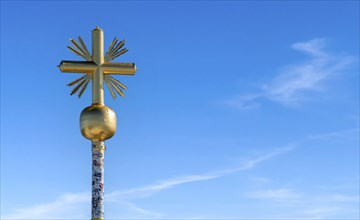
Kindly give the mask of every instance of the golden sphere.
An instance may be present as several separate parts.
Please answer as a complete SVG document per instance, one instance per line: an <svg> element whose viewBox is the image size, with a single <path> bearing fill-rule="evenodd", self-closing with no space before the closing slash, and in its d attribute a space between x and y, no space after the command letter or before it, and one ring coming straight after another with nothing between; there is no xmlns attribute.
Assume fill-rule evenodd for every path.
<svg viewBox="0 0 360 220"><path fill-rule="evenodd" d="M92 140L96 140L103 141L110 138L115 134L116 130L116 115L114 111L110 108L108 106L102 105L93 104L93 105L87 107L81 112L80 119L80 124L81 134L86 138Z"/></svg>

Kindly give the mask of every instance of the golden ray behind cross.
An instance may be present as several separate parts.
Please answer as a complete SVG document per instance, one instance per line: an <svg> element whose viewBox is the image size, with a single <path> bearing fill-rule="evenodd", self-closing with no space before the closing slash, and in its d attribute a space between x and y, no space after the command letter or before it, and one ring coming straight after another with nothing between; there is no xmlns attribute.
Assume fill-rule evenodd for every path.
<svg viewBox="0 0 360 220"><path fill-rule="evenodd" d="M127 49L120 49L124 46L125 40L118 43L117 37L113 40L104 57L104 46L103 31L97 27L92 34L93 39L92 48L92 54L91 56L82 38L79 36L79 44L76 40L70 39L74 46L75 47L68 46L69 49L77 55L86 60L87 61L69 61L65 60L61 61L59 67L62 72L81 73L85 73L86 75L79 78L68 84L68 86L75 86L71 92L71 96L79 91L78 96L81 97L84 91L85 91L90 80L92 80L93 103L103 104L103 82L105 81L113 98L117 98L114 89L120 96L124 96L123 90L128 88L109 74L124 75L134 75L137 69L134 63L110 62L112 60L127 52Z"/></svg>

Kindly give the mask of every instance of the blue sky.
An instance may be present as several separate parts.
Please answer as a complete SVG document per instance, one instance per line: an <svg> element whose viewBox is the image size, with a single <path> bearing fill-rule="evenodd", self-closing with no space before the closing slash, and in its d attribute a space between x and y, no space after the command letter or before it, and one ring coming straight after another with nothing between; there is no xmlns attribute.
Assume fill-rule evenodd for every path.
<svg viewBox="0 0 360 220"><path fill-rule="evenodd" d="M69 39L81 35L87 45L91 46L91 30L99 26L105 31L105 49L115 36L127 40L125 46L130 51L115 61L135 62L139 69L134 77L115 77L128 86L124 97L113 100L107 88L105 94L105 103L116 111L118 122L117 134L106 142L105 167L105 218L110 219L169 219L173 218L182 219L355 219L359 217L359 1L223 1L172 2L160 1L136 1L132 2L98 1L59 2L1 1L1 219L90 219L91 143L81 136L78 123L80 112L91 103L91 91L87 89L81 99L69 95L71 90L66 84L77 78L76 74L61 73L56 66L63 60L82 60L65 47L70 44Z"/></svg>

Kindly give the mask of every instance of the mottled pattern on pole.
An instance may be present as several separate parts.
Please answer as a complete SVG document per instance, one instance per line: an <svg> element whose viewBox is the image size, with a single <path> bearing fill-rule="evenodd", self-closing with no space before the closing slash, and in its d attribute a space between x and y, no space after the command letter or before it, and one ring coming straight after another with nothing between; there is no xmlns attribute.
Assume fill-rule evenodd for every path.
<svg viewBox="0 0 360 220"><path fill-rule="evenodd" d="M105 148L104 143L103 141L93 141L92 148L92 218L100 219L104 219L104 152Z"/></svg>

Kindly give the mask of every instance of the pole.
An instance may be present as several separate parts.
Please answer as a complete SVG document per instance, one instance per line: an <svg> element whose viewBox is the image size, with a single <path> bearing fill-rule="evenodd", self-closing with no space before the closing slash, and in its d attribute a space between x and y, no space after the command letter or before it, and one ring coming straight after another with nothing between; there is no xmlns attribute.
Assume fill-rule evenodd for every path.
<svg viewBox="0 0 360 220"><path fill-rule="evenodd" d="M97 139L93 139L92 142L92 220L104 220L104 154L105 148L104 141L98 141ZM102 70L100 66L104 63L104 35L102 30L97 26L92 32L92 56L93 60L99 67L97 68L92 76L92 106L99 105L104 106L104 97L103 74Z"/></svg>
<svg viewBox="0 0 360 220"><path fill-rule="evenodd" d="M104 156L105 148L104 141L93 141L92 144L92 220L103 220L104 218Z"/></svg>

